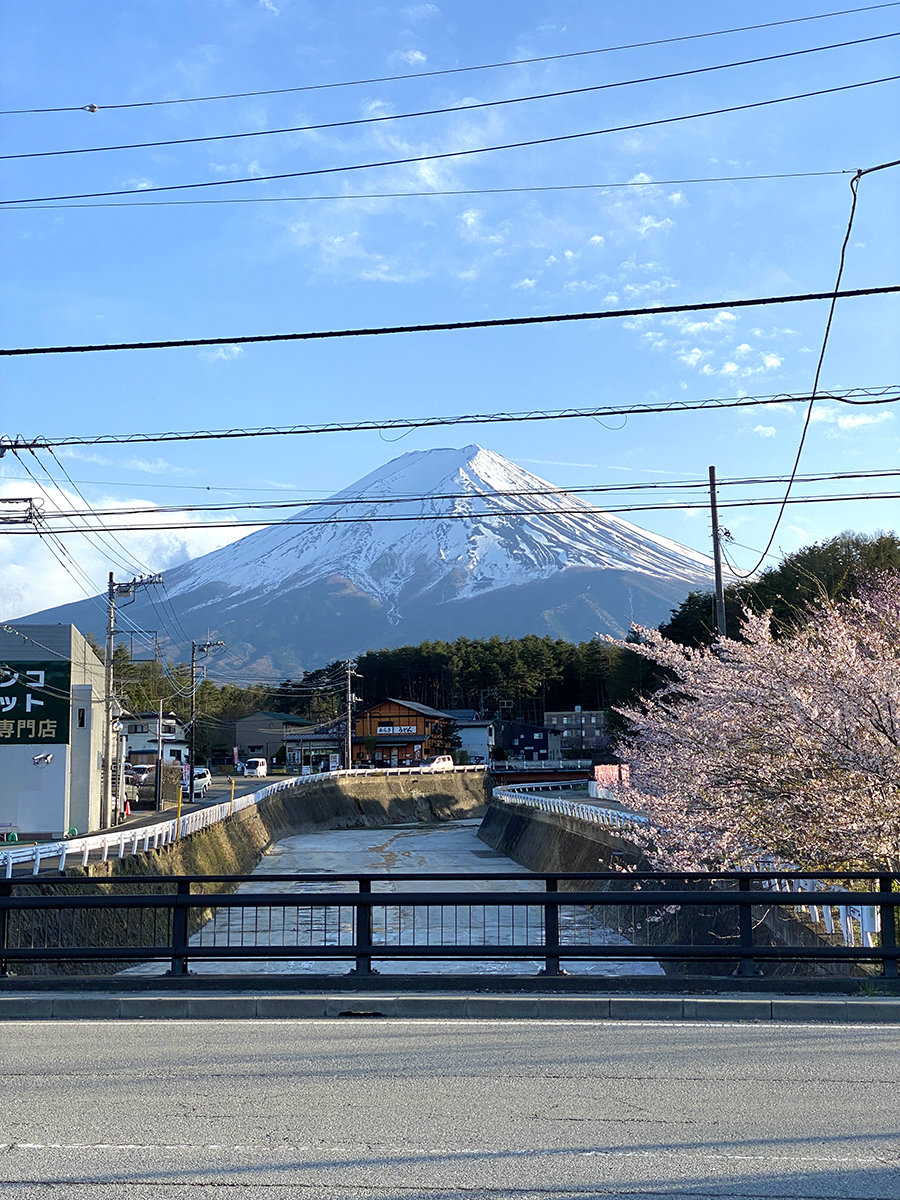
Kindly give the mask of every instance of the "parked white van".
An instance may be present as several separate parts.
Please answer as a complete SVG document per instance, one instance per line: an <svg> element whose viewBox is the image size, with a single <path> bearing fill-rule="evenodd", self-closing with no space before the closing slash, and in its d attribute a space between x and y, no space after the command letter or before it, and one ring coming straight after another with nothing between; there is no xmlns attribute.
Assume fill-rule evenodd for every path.
<svg viewBox="0 0 900 1200"><path fill-rule="evenodd" d="M451 770L455 767L451 755L435 755L425 758L421 765L421 769L434 771Z"/></svg>
<svg viewBox="0 0 900 1200"><path fill-rule="evenodd" d="M267 776L267 760L264 758L250 758L245 761L244 772L245 776L263 777Z"/></svg>

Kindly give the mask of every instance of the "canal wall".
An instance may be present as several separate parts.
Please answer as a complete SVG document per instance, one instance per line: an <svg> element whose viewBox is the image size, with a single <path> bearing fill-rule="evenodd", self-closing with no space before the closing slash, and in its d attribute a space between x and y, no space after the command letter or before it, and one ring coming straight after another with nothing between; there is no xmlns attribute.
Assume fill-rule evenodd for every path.
<svg viewBox="0 0 900 1200"><path fill-rule="evenodd" d="M631 843L611 829L592 825L564 814L546 813L534 808L490 802L477 836L488 845L528 869L540 872L598 871L615 870L619 866L640 864L640 851Z"/></svg>
<svg viewBox="0 0 900 1200"><path fill-rule="evenodd" d="M252 872L268 848L282 839L315 830L360 828L396 824L458 820L482 815L490 796L489 777L482 771L403 775L372 774L310 780L282 790L237 813L225 821L159 849L89 865L86 871L75 867L71 873L102 878L112 875L165 875L244 874Z"/></svg>
<svg viewBox="0 0 900 1200"><path fill-rule="evenodd" d="M652 870L637 847L610 828L592 825L575 817L491 801L477 834L488 846L535 872L604 872L631 866L639 870ZM687 905L679 910L660 910L643 929L648 944L709 944L737 936L736 909ZM763 946L823 948L843 944L839 934L827 934L798 915L797 911L762 905L754 913L756 944ZM870 974L869 967L831 962L827 967L815 963L766 966L766 975L813 977L819 975L856 977ZM711 965L701 961L664 961L665 974L678 977L733 973L735 964ZM610 928L624 930L635 918L629 906L611 906L604 911ZM559 883L560 891L580 889L578 879ZM600 882L599 891L608 890L608 884Z"/></svg>

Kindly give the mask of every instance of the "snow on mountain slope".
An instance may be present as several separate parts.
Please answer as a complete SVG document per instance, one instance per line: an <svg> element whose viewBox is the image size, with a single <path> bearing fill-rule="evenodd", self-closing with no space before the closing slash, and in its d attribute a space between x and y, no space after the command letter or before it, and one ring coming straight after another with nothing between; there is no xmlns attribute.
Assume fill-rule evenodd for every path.
<svg viewBox="0 0 900 1200"><path fill-rule="evenodd" d="M406 603L432 595L436 601L467 598L548 578L574 566L636 573L690 588L708 585L713 567L709 558L605 513L579 497L553 493L553 485L492 452L473 444L462 449L437 449L403 454L326 501L303 509L287 519L168 573L168 595L174 597L215 587L215 604L225 610L254 596L288 592L337 575L345 579L397 617Z"/></svg>

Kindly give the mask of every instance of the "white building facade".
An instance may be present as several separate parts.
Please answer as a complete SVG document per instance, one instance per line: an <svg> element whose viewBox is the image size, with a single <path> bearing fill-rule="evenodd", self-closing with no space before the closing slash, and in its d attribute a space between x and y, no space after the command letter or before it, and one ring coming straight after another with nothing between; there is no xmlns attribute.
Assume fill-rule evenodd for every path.
<svg viewBox="0 0 900 1200"><path fill-rule="evenodd" d="M20 839L66 834L73 829L82 834L100 827L103 780L105 681L103 665L86 639L71 624L8 626L0 630L0 836L16 833Z"/></svg>

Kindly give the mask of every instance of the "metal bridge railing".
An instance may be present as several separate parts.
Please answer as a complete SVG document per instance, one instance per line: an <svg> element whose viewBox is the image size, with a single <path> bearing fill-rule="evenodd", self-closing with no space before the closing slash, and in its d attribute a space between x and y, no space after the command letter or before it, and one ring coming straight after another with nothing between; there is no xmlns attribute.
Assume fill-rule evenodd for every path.
<svg viewBox="0 0 900 1200"><path fill-rule="evenodd" d="M553 976L578 965L616 963L619 974L635 964L705 964L718 973L756 974L790 962L793 972L813 968L818 978L847 973L897 980L898 875L828 874L798 877L749 873L708 874L499 872L477 877L467 874L242 875L202 877L118 877L100 880L0 879L0 973L103 968L108 975L138 963L167 964L170 975L184 975L192 965L215 964L217 974L227 976L238 963L277 964L280 973L324 972L343 963L358 975L370 975L377 967L416 963L438 977L452 963L516 963L535 973ZM790 945L774 934L767 917L774 912L790 914L799 907L829 914L832 928L847 921L843 945L823 927L814 936Z"/></svg>

